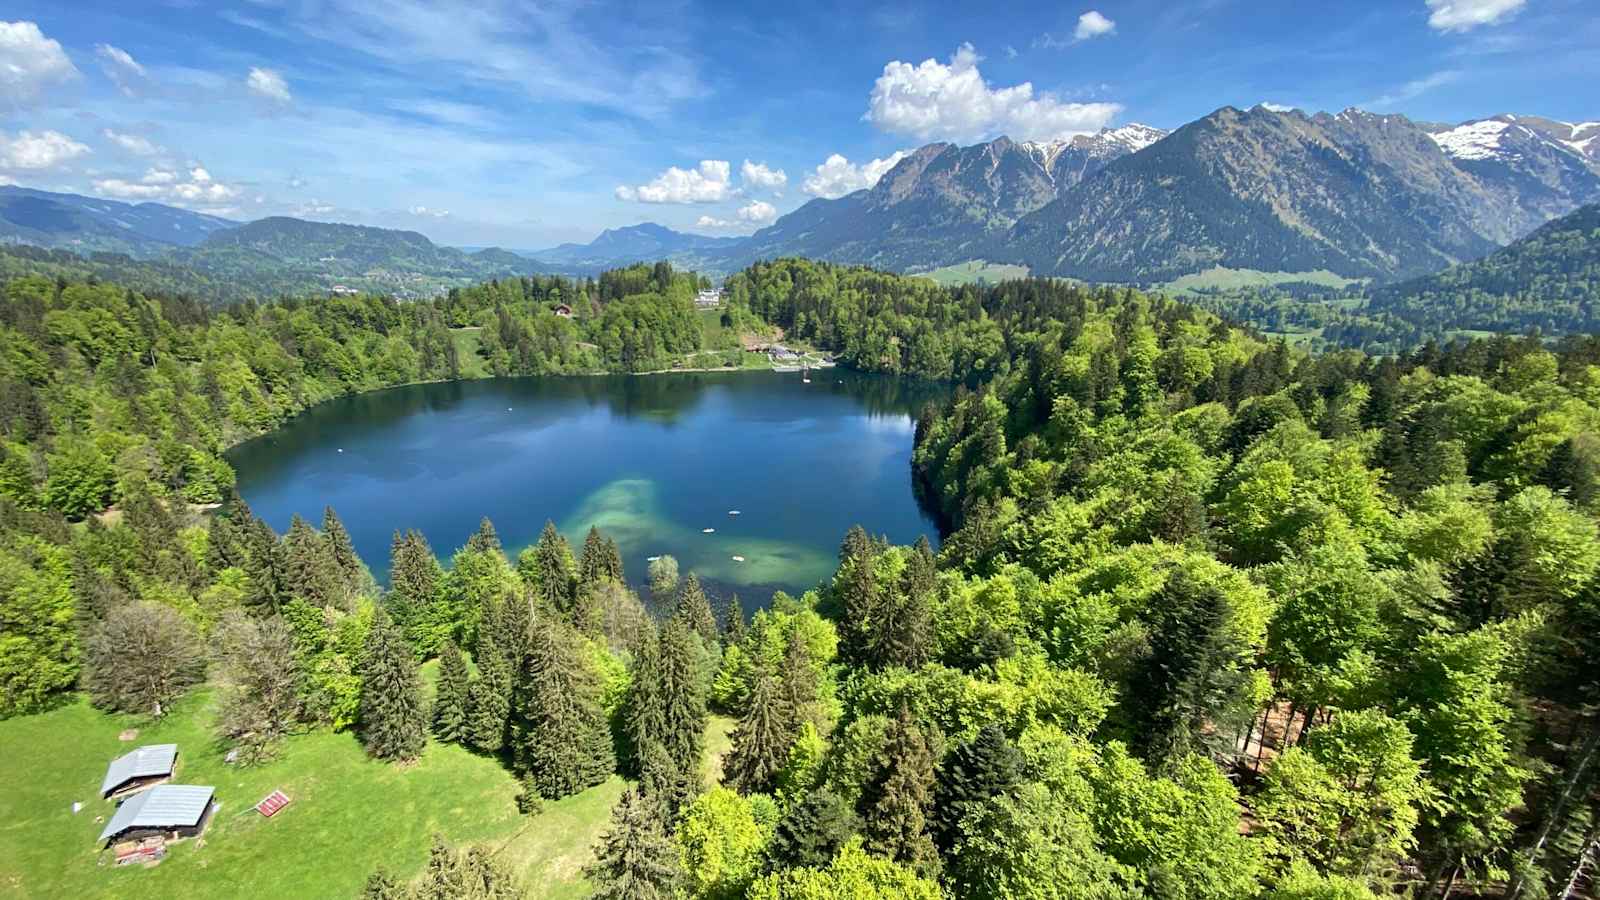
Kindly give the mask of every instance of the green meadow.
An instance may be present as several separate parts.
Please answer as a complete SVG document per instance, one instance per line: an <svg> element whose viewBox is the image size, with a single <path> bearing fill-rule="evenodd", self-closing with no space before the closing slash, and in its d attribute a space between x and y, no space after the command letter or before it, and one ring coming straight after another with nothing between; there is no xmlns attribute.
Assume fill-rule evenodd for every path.
<svg viewBox="0 0 1600 900"><path fill-rule="evenodd" d="M485 846L522 875L530 897L584 897L590 891L581 873L625 783L618 777L576 795L546 804L538 816L520 816L514 804L519 785L499 761L447 744L431 743L417 762L399 767L367 758L354 734L315 730L289 738L277 760L255 768L231 767L211 735L213 695L203 688L188 695L166 719L156 723L100 713L81 700L47 713L0 721L0 753L9 776L0 794L4 852L0 854L0 897L36 900L232 899L241 897L354 898L370 872L379 866L408 879L422 870L435 831L454 844ZM179 744L178 783L214 785L220 806L202 837L170 845L167 859L154 867L114 867L96 839L113 807L97 795L107 762L135 746L167 742ZM713 718L708 736L708 776L718 772L732 722ZM282 789L293 801L272 819L263 819L252 807L274 789ZM120 742L120 731L138 727L136 741Z"/></svg>

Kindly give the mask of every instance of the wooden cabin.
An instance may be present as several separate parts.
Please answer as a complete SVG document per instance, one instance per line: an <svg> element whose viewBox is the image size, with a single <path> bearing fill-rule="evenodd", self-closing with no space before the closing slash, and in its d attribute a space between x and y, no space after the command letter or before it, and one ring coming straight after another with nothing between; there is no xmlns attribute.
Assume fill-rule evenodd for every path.
<svg viewBox="0 0 1600 900"><path fill-rule="evenodd" d="M129 796L170 781L175 772L178 749L176 744L159 744L140 747L112 761L102 782L102 798L120 800Z"/></svg>
<svg viewBox="0 0 1600 900"><path fill-rule="evenodd" d="M104 847L118 842L139 841L157 836L167 841L197 836L203 832L215 808L213 786L169 785L157 786L129 798L120 805L101 833L100 840Z"/></svg>

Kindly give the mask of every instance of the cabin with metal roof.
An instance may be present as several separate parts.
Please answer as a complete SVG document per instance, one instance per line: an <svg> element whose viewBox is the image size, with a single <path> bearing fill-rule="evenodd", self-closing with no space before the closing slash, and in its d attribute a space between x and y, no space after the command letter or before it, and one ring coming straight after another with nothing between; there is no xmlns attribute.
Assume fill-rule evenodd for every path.
<svg viewBox="0 0 1600 900"><path fill-rule="evenodd" d="M159 744L140 747L112 761L102 782L102 797L110 799L120 799L169 781L175 772L178 749L176 744Z"/></svg>
<svg viewBox="0 0 1600 900"><path fill-rule="evenodd" d="M202 832L216 806L213 802L214 788L209 786L179 785L160 785L130 797L119 806L100 835L100 841L108 847L112 842L158 836L171 840L196 836Z"/></svg>

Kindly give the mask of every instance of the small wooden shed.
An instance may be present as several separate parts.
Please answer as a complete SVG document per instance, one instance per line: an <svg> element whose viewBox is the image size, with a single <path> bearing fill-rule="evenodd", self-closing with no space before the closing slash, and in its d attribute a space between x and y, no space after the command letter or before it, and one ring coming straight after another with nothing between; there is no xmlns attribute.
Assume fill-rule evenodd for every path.
<svg viewBox="0 0 1600 900"><path fill-rule="evenodd" d="M175 771L178 749L176 744L158 744L143 746L121 756L111 762L102 783L102 798L119 800L168 781L173 777Z"/></svg>

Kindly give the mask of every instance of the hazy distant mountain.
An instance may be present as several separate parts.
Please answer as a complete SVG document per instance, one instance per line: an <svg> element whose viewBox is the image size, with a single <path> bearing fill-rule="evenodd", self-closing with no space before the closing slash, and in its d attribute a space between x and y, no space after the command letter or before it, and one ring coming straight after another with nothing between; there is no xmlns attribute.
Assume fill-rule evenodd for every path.
<svg viewBox="0 0 1600 900"><path fill-rule="evenodd" d="M904 158L869 189L839 199L815 199L752 236L736 253L746 260L787 255L802 255L897 269L929 268L981 256L985 247L1024 216L1050 203L1064 190L1093 175L1110 162L1157 141L1166 133L1148 126L1132 125L1052 143L1017 143L1005 137L965 148L943 142L925 146Z"/></svg>
<svg viewBox="0 0 1600 900"><path fill-rule="evenodd" d="M692 267L695 262L703 262L743 243L743 237L718 237L679 232L655 223L642 224L606 230L588 244L568 243L527 254L530 258L556 270L591 274L607 269L643 261L669 260Z"/></svg>
<svg viewBox="0 0 1600 900"><path fill-rule="evenodd" d="M82 253L105 251L126 253L138 257L153 257L173 248L197 245L213 232L237 226L238 222L155 203L132 204L72 194L55 193L8 185L0 187L0 242L27 244L48 248L70 249Z"/></svg>
<svg viewBox="0 0 1600 900"><path fill-rule="evenodd" d="M1374 312L1388 312L1430 326L1431 330L1462 329L1520 332L1535 327L1548 334L1583 332L1588 334L1600 329L1600 203L1590 204L1537 229L1533 233L1481 259L1448 268L1441 272L1375 290L1367 308Z"/></svg>
<svg viewBox="0 0 1600 900"><path fill-rule="evenodd" d="M196 247L174 251L169 257L210 276L237 279L277 292L339 288L389 293L403 297L429 296L451 286L460 286L482 280L534 272L539 266L533 261L494 247L469 254L456 248L437 245L420 233L356 225L315 222L286 217L270 217L214 233Z"/></svg>

